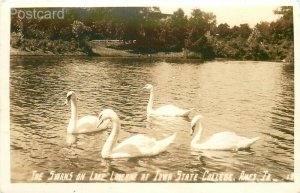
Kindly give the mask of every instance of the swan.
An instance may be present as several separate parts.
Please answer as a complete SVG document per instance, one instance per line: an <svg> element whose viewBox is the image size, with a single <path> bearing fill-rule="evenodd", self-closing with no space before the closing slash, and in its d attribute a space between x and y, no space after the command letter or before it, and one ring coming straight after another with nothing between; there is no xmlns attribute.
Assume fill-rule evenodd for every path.
<svg viewBox="0 0 300 193"><path fill-rule="evenodd" d="M149 89L150 91L150 96L147 107L147 113L148 115L161 116L166 116L181 117L185 117L189 115L189 113L194 109L185 110L187 109L181 109L173 105L165 105L155 110L153 110L153 99L154 101L153 86L150 84L146 84L144 87L144 89Z"/></svg>
<svg viewBox="0 0 300 193"><path fill-rule="evenodd" d="M193 149L206 150L204 149L211 150L233 150L246 149L248 148L260 138L258 137L252 138L248 138L241 136L239 136L233 132L222 132L214 134L207 140L203 143L199 143L203 129L202 127L201 120L203 118L201 115L197 115L192 119L191 124L191 135L193 135L195 129L199 129L197 133L191 142L191 146Z"/></svg>
<svg viewBox="0 0 300 193"><path fill-rule="evenodd" d="M66 105L69 103L71 103L71 117L67 128L67 132L70 133L85 133L98 131L106 129L108 126L109 121L105 122L98 127L97 128L98 124L99 121L97 116L93 116L89 115L83 117L78 120L77 103L77 99L74 91L69 91L67 94L67 96L65 104Z"/></svg>
<svg viewBox="0 0 300 193"><path fill-rule="evenodd" d="M141 157L145 157L154 156L166 150L169 145L173 142L176 137L176 133L164 139L157 141L156 139L145 136L146 135L139 134L126 139L120 143L116 145L118 135L121 128L120 120L117 114L113 110L109 109L104 109L99 115L100 125L103 121L107 120L111 120L112 124L112 130L103 147L100 155L104 158L124 158Z"/></svg>

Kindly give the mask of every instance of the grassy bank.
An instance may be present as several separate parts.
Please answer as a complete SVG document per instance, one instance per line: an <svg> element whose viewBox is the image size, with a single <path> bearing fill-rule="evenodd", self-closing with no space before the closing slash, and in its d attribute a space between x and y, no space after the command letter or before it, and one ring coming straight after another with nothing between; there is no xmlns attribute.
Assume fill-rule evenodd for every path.
<svg viewBox="0 0 300 193"><path fill-rule="evenodd" d="M204 59L200 53L193 52L188 50L184 50L180 52L173 51L165 52L164 51L147 53L148 52L141 52L137 51L138 49L133 50L129 49L125 49L126 45L121 41L108 41L98 40L81 42L79 45L76 40L66 41L61 40L37 39L28 39L17 37L12 36L11 40L11 44L10 55L24 56L29 55L29 56L40 55L74 55L78 56L85 55L90 55L104 57L129 57L152 58L165 58L198 59ZM283 44L285 46L280 46L281 44L276 48L277 52L273 51L275 49L266 47L265 50L267 50L269 55L273 57L263 59L270 61L280 61L293 62L293 51L289 51L291 46ZM251 50L244 50L240 48L238 51L243 51L247 54L236 57L234 53L230 46L224 46L216 51L222 52L218 58L225 58L233 60L257 60L256 58L250 57L246 57ZM232 54L223 54L228 52ZM221 45L226 45L225 43Z"/></svg>
<svg viewBox="0 0 300 193"><path fill-rule="evenodd" d="M135 52L131 50L126 50L118 49L114 48L111 44L104 44L103 41L91 41L82 43L78 49L78 43L75 41L50 40L25 39L16 38L12 38L11 44L10 55L45 55L91 55L103 57L146 57L169 58L185 58L184 52L163 52L151 53L151 54L143 52L144 53ZM191 52L186 56L192 58L201 58L201 56Z"/></svg>
<svg viewBox="0 0 300 193"><path fill-rule="evenodd" d="M87 47L85 46L80 47L82 48L78 48L78 43L75 41L52 40L42 39L28 39L17 37L12 36L11 39L11 44L10 55L86 55L88 54Z"/></svg>

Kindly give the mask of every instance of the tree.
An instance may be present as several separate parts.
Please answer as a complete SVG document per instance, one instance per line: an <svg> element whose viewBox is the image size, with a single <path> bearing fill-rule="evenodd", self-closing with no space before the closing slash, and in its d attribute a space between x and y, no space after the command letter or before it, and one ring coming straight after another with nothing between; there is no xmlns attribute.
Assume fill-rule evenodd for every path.
<svg viewBox="0 0 300 193"><path fill-rule="evenodd" d="M216 29L216 32L215 32L219 38L226 39L232 38L231 37L231 33L230 26L226 23L221 23L221 25L220 23Z"/></svg>
<svg viewBox="0 0 300 193"><path fill-rule="evenodd" d="M259 34L260 36L258 37L258 41L265 43L270 43L271 39L270 23L268 22L261 22L257 24L256 24L254 28Z"/></svg>
<svg viewBox="0 0 300 193"><path fill-rule="evenodd" d="M241 37L247 39L251 33L252 31L252 30L249 26L248 24L240 24L239 31Z"/></svg>
<svg viewBox="0 0 300 193"><path fill-rule="evenodd" d="M206 36L204 35L206 34L214 29L216 24L216 16L211 13L207 13L202 11L199 9L194 9L192 13L190 14L193 16L189 19L188 26L188 37L186 43L186 47L191 50L196 52L200 52L204 58L209 58L215 54L210 52L214 51L211 49L212 45L209 45L209 43Z"/></svg>
<svg viewBox="0 0 300 193"><path fill-rule="evenodd" d="M293 7L291 6L282 6L275 10L274 13L281 16L276 22L272 22L271 24L271 28L273 33L275 37L273 38L281 39L288 38L286 39L293 40Z"/></svg>
<svg viewBox="0 0 300 193"><path fill-rule="evenodd" d="M200 38L204 36L206 32L212 30L213 28L216 24L216 17L212 13L208 13L204 12L199 9L194 9L192 13L191 14L192 17L189 20L189 35L189 40L193 42L197 41Z"/></svg>
<svg viewBox="0 0 300 193"><path fill-rule="evenodd" d="M78 41L78 48L80 47L80 43L84 38L86 35L86 33L90 31L90 28L87 26L86 26L80 21L75 20L72 25L72 33L74 34Z"/></svg>
<svg viewBox="0 0 300 193"><path fill-rule="evenodd" d="M188 20L186 15L185 17L184 11L181 9L176 10L171 16L168 21L168 26L170 30L169 34L170 38L169 37L169 42L173 48L174 47L178 49L176 50L181 50L184 46L185 39L187 38L188 26Z"/></svg>
<svg viewBox="0 0 300 193"><path fill-rule="evenodd" d="M284 59L288 61L294 62L294 45L293 41L294 37L293 26L293 7L291 6L282 6L273 11L275 12L274 13L281 16L277 21L271 23L270 25L272 37L274 44L275 50L274 54L275 53L274 57L281 60Z"/></svg>

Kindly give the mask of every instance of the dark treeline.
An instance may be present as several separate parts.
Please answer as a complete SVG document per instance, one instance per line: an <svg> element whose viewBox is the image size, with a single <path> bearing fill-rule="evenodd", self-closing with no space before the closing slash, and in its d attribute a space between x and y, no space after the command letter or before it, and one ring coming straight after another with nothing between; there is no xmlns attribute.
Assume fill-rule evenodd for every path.
<svg viewBox="0 0 300 193"><path fill-rule="evenodd" d="M19 35L20 39L12 43L13 47L20 48L26 50L33 50L37 49L50 50L58 53L73 49L89 51L87 42L91 40L120 40L124 43L115 46L114 48L130 50L137 53L174 52L186 52L193 53L197 56L205 59L220 58L225 58L251 60L293 60L293 11L292 7L284 6L274 10L274 13L280 15L279 19L273 22L262 22L257 24L252 28L247 24L243 24L231 27L226 23L217 25L216 16L212 13L208 13L198 9L194 9L188 18L182 9L179 9L172 14L162 14L158 7L124 7L78 8L63 8L64 14L63 19L57 18L48 19L42 18L26 18L24 14L22 19L16 14L12 15L11 26L11 32ZM62 10L62 8L35 8L36 11L40 10L44 11L49 10ZM25 12L32 9L23 9L17 9Z"/></svg>

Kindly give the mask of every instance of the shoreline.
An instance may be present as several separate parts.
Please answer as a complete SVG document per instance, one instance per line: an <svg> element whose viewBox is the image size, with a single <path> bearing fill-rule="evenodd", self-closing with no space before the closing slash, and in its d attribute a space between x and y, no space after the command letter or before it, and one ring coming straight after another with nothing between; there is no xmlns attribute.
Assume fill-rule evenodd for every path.
<svg viewBox="0 0 300 193"><path fill-rule="evenodd" d="M50 51L44 52L40 50L34 51L27 51L15 48L10 47L10 56L53 56L83 56L87 55L86 53L78 51L70 52L66 52L62 54L60 54L54 53Z"/></svg>
<svg viewBox="0 0 300 193"><path fill-rule="evenodd" d="M10 50L10 56L86 56L107 57L118 57L139 58L178 58L185 59L182 53L178 52L161 52L150 54L144 54L132 53L126 50L119 50L110 48L102 47L92 48L92 53L90 54L86 53L82 51L68 51L64 53L60 54L61 53L54 53L50 51L45 52L40 50L34 51L27 51L11 47ZM198 59L202 59L200 58L195 58Z"/></svg>
<svg viewBox="0 0 300 193"><path fill-rule="evenodd" d="M156 52L147 52L129 49L121 49L124 42L120 41L106 40L93 40L86 42L83 46L79 47L75 41L48 40L44 40L38 41L35 39L19 39L13 38L10 48L10 56L92 56L96 57L123 58L167 59L186 60L194 59L203 61L220 60L247 61L264 61L275 62L294 63L294 58L287 56L284 58L277 57L273 58L248 58L244 56L238 57L219 57L205 58L201 53L192 51L187 49L182 49L182 51L171 51L163 50Z"/></svg>
<svg viewBox="0 0 300 193"><path fill-rule="evenodd" d="M136 58L147 59L145 58L152 59L172 59L189 60L193 60L210 61L199 58L184 58L182 53L176 52L160 52L152 54L141 54L131 53L127 51L108 48L101 48L101 50L106 50L100 53L102 54L96 53L88 54L84 52L78 51L67 52L63 54L59 54L48 51L49 52L37 51L25 51L20 49L12 48L11 46L10 51L10 57L27 56L80 56L88 56L106 58ZM231 58L215 58L211 60L220 61L230 60L235 61L253 61L251 60L243 60L239 59L239 60ZM279 62L290 63L289 61L279 60L264 60L267 62ZM253 60L256 61L260 61L258 60Z"/></svg>

